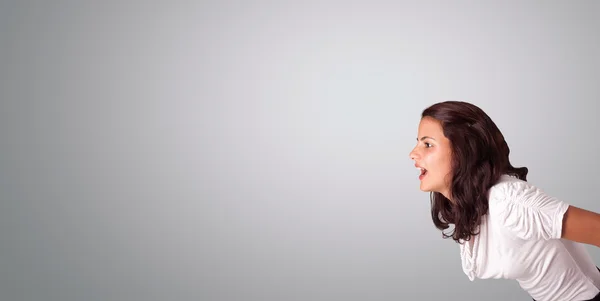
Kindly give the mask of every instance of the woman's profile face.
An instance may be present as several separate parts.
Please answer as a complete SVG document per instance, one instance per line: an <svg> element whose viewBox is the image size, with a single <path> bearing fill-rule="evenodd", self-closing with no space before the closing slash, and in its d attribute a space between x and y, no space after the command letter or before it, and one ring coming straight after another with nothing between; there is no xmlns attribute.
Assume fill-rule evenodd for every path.
<svg viewBox="0 0 600 301"><path fill-rule="evenodd" d="M413 150L409 154L410 158L415 161L415 165L419 170L420 190L427 192L440 192L450 200L451 166L452 154L450 141L444 136L442 127L439 121L430 117L425 117L421 119L418 129L417 144Z"/></svg>

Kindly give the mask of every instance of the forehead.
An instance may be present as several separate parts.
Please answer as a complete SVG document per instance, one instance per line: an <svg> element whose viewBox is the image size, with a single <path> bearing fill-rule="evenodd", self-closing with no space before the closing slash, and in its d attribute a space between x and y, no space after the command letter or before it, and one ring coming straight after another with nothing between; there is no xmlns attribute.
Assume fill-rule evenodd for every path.
<svg viewBox="0 0 600 301"><path fill-rule="evenodd" d="M429 117L426 117L422 118L419 124L418 132L419 136L418 138L425 136L433 137L434 139L440 137L444 137L443 130L441 123L441 122L433 118Z"/></svg>

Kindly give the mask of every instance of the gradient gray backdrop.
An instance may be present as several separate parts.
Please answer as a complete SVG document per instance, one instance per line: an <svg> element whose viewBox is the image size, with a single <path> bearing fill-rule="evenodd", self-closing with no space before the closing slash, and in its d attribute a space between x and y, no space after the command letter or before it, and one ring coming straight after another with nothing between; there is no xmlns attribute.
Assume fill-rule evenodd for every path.
<svg viewBox="0 0 600 301"><path fill-rule="evenodd" d="M600 5L597 1L433 2L338 2L224 1L126 2L3 1L0 5L0 301L208 300L212 301L497 300L530 300L515 282L503 280L469 281L462 271L458 245L442 238L430 220L428 194L419 191L417 173L407 155L414 145L420 111L432 103L450 99L468 100L482 107L498 124L510 144L513 164L530 167L530 181L559 199L600 212L598 140L600 45ZM600 264L600 250L589 247L595 260Z"/></svg>

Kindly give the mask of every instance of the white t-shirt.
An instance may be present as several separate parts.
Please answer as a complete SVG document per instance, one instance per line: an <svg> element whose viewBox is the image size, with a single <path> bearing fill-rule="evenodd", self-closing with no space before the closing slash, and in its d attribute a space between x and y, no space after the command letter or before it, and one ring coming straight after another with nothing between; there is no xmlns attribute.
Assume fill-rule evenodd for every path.
<svg viewBox="0 0 600 301"><path fill-rule="evenodd" d="M561 238L563 216L569 205L564 202L546 194L538 188L525 181L520 180L515 177L505 175L489 190L489 213L483 217L479 230L480 234L460 246L463 271L472 282L475 278L486 279L512 279L518 281L521 287L537 301L576 301L592 299L600 292L600 273L583 244Z"/></svg>

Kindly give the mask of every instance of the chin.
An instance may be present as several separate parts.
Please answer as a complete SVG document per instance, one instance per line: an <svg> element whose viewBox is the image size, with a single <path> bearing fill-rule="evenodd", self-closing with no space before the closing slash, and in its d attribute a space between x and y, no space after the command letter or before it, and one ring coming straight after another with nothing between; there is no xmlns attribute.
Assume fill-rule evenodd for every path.
<svg viewBox="0 0 600 301"><path fill-rule="evenodd" d="M422 183L420 187L420 190L424 192L432 193L439 192L439 189L435 189L437 188L430 186L432 185L425 185Z"/></svg>

